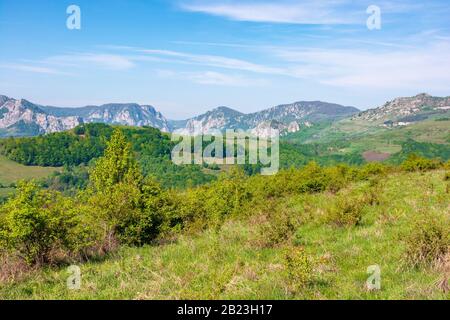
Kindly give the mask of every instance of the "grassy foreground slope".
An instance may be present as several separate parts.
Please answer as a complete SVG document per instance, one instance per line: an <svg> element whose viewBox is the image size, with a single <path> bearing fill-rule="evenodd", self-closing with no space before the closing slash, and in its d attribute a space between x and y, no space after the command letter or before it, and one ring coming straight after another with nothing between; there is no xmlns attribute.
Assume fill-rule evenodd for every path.
<svg viewBox="0 0 450 320"><path fill-rule="evenodd" d="M407 251L414 243L408 242L416 227L430 222L435 215L443 216L447 224L450 213L449 182L444 180L445 172L440 170L423 173L395 173L381 179L374 203L361 208L361 221L353 226L330 224L327 216L344 196L360 193L371 182L356 182L335 194L327 193L292 195L272 200L265 199L245 216L229 217L221 227L199 232L184 232L171 242L139 248L124 248L100 261L94 261L81 265L82 279L81 290L67 290L66 281L69 275L66 268L41 270L30 274L20 281L0 284L0 299L230 299L449 299L448 282L450 272L449 257L437 264L413 266L406 256ZM381 291L371 291L366 288L367 268L373 264L381 267Z"/></svg>

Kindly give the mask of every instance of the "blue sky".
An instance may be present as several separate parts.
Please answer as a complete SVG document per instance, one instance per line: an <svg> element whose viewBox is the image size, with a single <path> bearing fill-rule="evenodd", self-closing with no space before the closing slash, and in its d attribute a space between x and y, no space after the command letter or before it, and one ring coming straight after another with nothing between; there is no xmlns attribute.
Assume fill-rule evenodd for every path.
<svg viewBox="0 0 450 320"><path fill-rule="evenodd" d="M171 119L181 119L195 115L215 107L225 105L248 113L279 104L303 100L319 100L351 105L364 109L377 106L397 96L408 96L423 92L443 96L450 96L450 5L447 0L380 0L361 1L339 0L282 0L276 1L258 0L166 0L71 0L0 0L0 94L27 99L40 104L71 107L112 102L135 102L153 105ZM67 7L73 4L81 8L81 30L70 30L66 27ZM381 30L369 30L365 24L370 15L365 11L371 4L381 8Z"/></svg>

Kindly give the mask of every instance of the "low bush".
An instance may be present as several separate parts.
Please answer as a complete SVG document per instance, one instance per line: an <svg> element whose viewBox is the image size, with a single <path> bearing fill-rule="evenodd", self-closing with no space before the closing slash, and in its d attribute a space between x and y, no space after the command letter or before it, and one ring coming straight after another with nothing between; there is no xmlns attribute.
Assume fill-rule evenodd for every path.
<svg viewBox="0 0 450 320"><path fill-rule="evenodd" d="M325 191L330 184L331 176L327 175L325 170L316 163L315 162L311 162L300 171L298 178L299 179L298 184L299 184L298 191L301 193L317 193Z"/></svg>
<svg viewBox="0 0 450 320"><path fill-rule="evenodd" d="M372 177L378 177L386 175L389 172L390 168L384 164L375 162L371 163L369 163L361 167L358 171L358 178L362 180L368 180Z"/></svg>
<svg viewBox="0 0 450 320"><path fill-rule="evenodd" d="M438 160L432 160L420 157L416 155L412 154L401 165L401 168L405 171L409 172L434 170L439 168L442 167L442 162Z"/></svg>
<svg viewBox="0 0 450 320"><path fill-rule="evenodd" d="M405 241L406 250L405 253L404 262L405 266L413 268L431 266L438 263L450 253L450 221L448 217L443 216L436 214L426 214L423 218L416 221L411 229L411 232L406 236Z"/></svg>
<svg viewBox="0 0 450 320"><path fill-rule="evenodd" d="M450 181L450 171L447 171L444 175L444 181Z"/></svg>
<svg viewBox="0 0 450 320"><path fill-rule="evenodd" d="M63 197L58 193L39 189L35 183L19 183L17 195L5 203L0 210L0 245L9 251L15 252L30 265L54 264L56 257L51 253L60 252L68 256L74 256L81 252L90 245L89 241L91 228L83 223L83 217L78 213L72 200Z"/></svg>
<svg viewBox="0 0 450 320"><path fill-rule="evenodd" d="M383 192L382 182L380 178L381 177L373 177L369 180L369 184L368 187L363 190L366 204L371 205L379 205L381 201L381 196Z"/></svg>
<svg viewBox="0 0 450 320"><path fill-rule="evenodd" d="M295 293L300 291L313 281L314 277L314 265L315 263L313 258L307 255L304 249L300 247L292 247L285 250L284 259L284 264L291 290Z"/></svg>
<svg viewBox="0 0 450 320"><path fill-rule="evenodd" d="M364 195L356 194L358 195L353 195L348 193L344 193L337 196L334 202L330 207L326 215L326 220L331 223L340 227L351 226L355 226L359 225L362 219L363 215L363 209L371 200Z"/></svg>
<svg viewBox="0 0 450 320"><path fill-rule="evenodd" d="M261 225L259 232L261 237L260 242L265 247L272 247L283 243L290 239L296 230L299 225L299 221L293 216L284 210L274 208L267 216L266 222Z"/></svg>
<svg viewBox="0 0 450 320"><path fill-rule="evenodd" d="M347 184L355 179L356 173L355 169L350 167L346 165L337 165L337 166L325 168L324 171L326 176L328 177L327 182L327 190L333 193L336 193L347 185Z"/></svg>

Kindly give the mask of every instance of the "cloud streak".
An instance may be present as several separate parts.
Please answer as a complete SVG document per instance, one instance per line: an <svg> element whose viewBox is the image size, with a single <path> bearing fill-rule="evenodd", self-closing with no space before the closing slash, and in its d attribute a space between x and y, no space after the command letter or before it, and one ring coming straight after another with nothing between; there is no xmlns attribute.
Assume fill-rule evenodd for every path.
<svg viewBox="0 0 450 320"><path fill-rule="evenodd" d="M154 56L161 56L167 58L171 58L173 62L179 62L190 63L205 66L246 71L265 74L282 74L282 69L255 63L244 60L214 55L193 54L181 52L164 50L146 49L139 49L138 51L143 54Z"/></svg>
<svg viewBox="0 0 450 320"><path fill-rule="evenodd" d="M0 64L0 68L16 70L16 71L27 72L36 73L40 74L57 75L66 74L55 69L46 67L24 64L9 63L7 64Z"/></svg>
<svg viewBox="0 0 450 320"><path fill-rule="evenodd" d="M188 80L195 83L203 85L223 86L234 87L244 87L263 86L268 84L267 80L259 78L246 77L241 75L231 74L232 75L219 72L210 71L192 72L178 72L170 70L158 70L157 74L162 78Z"/></svg>
<svg viewBox="0 0 450 320"><path fill-rule="evenodd" d="M223 17L233 20L239 21L258 22L319 25L324 24L332 25L337 24L352 24L362 22L361 17L364 17L365 11L348 11L344 13L342 9L347 5L349 1L341 0L329 0L315 1L311 0L295 1L250 1L217 1L213 2L209 1L207 3L198 1L190 2L184 2L180 6L183 10Z"/></svg>
<svg viewBox="0 0 450 320"><path fill-rule="evenodd" d="M196 0L185 0L179 4L180 9L190 12L201 13L226 18L231 20L251 22L293 24L316 25L334 25L357 24L365 24L367 17L366 9L370 5L376 5L382 8L383 13L392 14L406 13L427 10L442 10L442 5L432 3L422 4L415 1L407 0L380 0L376 2L365 0L358 1L346 0L280 0L276 1L260 0L210 0L206 1Z"/></svg>
<svg viewBox="0 0 450 320"><path fill-rule="evenodd" d="M450 70L450 42L441 42L425 47L406 50L395 50L384 52L377 52L357 50L328 50L318 49L290 50L280 50L275 53L282 59L291 64L292 76L308 79L325 84L341 87L351 87L380 89L403 88L430 88L446 89L450 80L450 73L446 70Z"/></svg>
<svg viewBox="0 0 450 320"><path fill-rule="evenodd" d="M45 60L45 62L51 64L85 68L99 67L99 68L111 70L117 70L121 71L130 69L134 67L135 63L129 58L123 55L108 54L102 53L77 53L73 54L54 56L49 58Z"/></svg>
<svg viewBox="0 0 450 320"><path fill-rule="evenodd" d="M131 47L111 47L112 53L81 53L53 56L36 62L0 64L0 68L6 68L26 72L54 75L67 74L65 70L83 72L100 69L122 72L149 64L184 64L193 70L181 71L177 68L169 68L176 71L158 71L157 76L164 78L190 81L197 84L236 87L263 86L276 81L282 77L296 81L346 88L381 89L405 89L422 91L429 90L446 90L450 81L450 59L450 41L444 37L420 46L381 46L383 50L367 48L344 49L313 47L284 47L268 46L251 48L256 53L255 58L266 63L258 63L233 57L193 53L162 49L150 49ZM266 61L271 61L275 66Z"/></svg>
<svg viewBox="0 0 450 320"><path fill-rule="evenodd" d="M422 46L401 46L383 47L384 51L369 49L342 49L271 47L262 47L260 53L264 52L273 61L277 61L277 67L229 57L206 55L159 49L129 49L140 53L134 59L144 61L148 58L170 63L178 63L229 70L265 75L266 79L272 76L292 78L313 83L323 84L338 87L353 87L371 89L415 89L422 91L427 88L444 90L450 81L450 59L450 42L441 40ZM235 74L229 75L225 73L209 70L190 72L174 72L178 77L200 84L230 85L241 86L267 84L267 80Z"/></svg>

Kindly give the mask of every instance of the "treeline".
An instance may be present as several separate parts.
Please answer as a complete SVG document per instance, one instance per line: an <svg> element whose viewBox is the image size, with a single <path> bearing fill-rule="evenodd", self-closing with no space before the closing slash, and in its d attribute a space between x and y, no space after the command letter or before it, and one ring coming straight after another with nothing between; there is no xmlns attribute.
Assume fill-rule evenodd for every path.
<svg viewBox="0 0 450 320"><path fill-rule="evenodd" d="M41 183L44 185L61 191L72 188L84 188L87 183L86 171L82 168L90 166L93 160L103 155L106 145L114 130L111 126L104 124L86 124L77 127L71 131L50 134L36 137L18 138L9 138L0 140L0 150L7 157L12 160L25 165L60 167L64 167L63 172L55 174ZM167 135L154 128L148 127L137 128L133 127L121 127L122 132L131 143L132 151L135 155L145 176L153 176L166 187L181 188L198 185L212 181L216 176L206 174L197 166L176 166L170 160L171 151L175 144ZM74 168L81 165L81 169Z"/></svg>
<svg viewBox="0 0 450 320"><path fill-rule="evenodd" d="M25 165L64 167L63 171L57 173L41 182L41 185L60 191L71 191L85 188L88 181L88 169L92 161L102 155L111 136L114 128L105 124L84 124L70 131L35 137L19 138L11 138L0 140L0 149L3 154L12 160ZM131 142L132 148L144 176L152 176L166 188L174 188L181 189L207 183L215 180L221 168L216 165L207 165L203 167L195 165L185 165L177 166L171 162L171 151L175 145L167 135L154 128L146 127L142 128L120 127L127 140ZM299 167L303 166L313 159L317 159L321 165L329 165L344 162L351 164L359 164L364 160L359 156L336 156L322 157L323 150L319 147L314 145L297 145L285 143L281 143L280 150L280 164L282 168ZM242 167L247 175L257 174L261 172L261 165L244 165ZM206 147L209 143L204 141L202 147Z"/></svg>
<svg viewBox="0 0 450 320"><path fill-rule="evenodd" d="M101 156L104 151L107 139L111 136L112 128L101 124L95 124L76 128L74 131L49 134L44 136L40 136L27 138L12 138L2 139L0 142L2 153L10 159L17 162L25 165L48 166L58 167L63 166L73 166L83 164L87 164L94 158Z"/></svg>
<svg viewBox="0 0 450 320"><path fill-rule="evenodd" d="M267 205L270 200L290 195L324 192L336 193L351 183L359 181L370 181L367 191L356 205L369 205L376 202L380 176L402 170L428 170L445 167L450 170L449 164L417 157L410 157L403 167L391 167L380 164L370 164L360 167L341 165L330 167L322 167L313 162L301 169L284 170L273 176L247 176L237 167L210 184L188 189L182 192L164 188L152 178L143 176L134 155L133 148L122 130L116 129L106 147L104 155L97 160L90 173L87 188L70 197L55 191L40 188L33 182L19 184L17 194L0 207L0 255L7 256L7 262L21 261L31 266L53 265L63 262L84 261L114 250L121 245L141 246L187 229L200 230L207 228L220 228L227 217L250 215L258 205ZM344 197L342 207L329 217L333 223L347 225L357 224L360 218L353 200L348 203Z"/></svg>
<svg viewBox="0 0 450 320"><path fill-rule="evenodd" d="M337 150L342 149L349 146L349 142L343 142L339 142L323 144L318 144L314 143L308 144L303 144L294 142L286 143L281 143L280 148L280 164L282 168L287 168L294 167L298 168L303 166L312 161L314 161L323 166L330 166L345 163L349 165L361 165L366 162L360 153L356 152L345 154L330 153L330 149Z"/></svg>
<svg viewBox="0 0 450 320"><path fill-rule="evenodd" d="M411 155L416 155L424 158L433 159L440 159L444 161L450 159L450 145L444 144L440 144L424 142L418 142L412 139L408 139L408 140L402 143L402 150L391 157L388 162L392 164L397 164L401 163L407 159Z"/></svg>
<svg viewBox="0 0 450 320"><path fill-rule="evenodd" d="M0 140L0 151L10 159L25 165L65 167L64 171L56 174L43 182L43 185L62 191L69 189L85 188L88 182L86 173L93 160L101 156L105 152L106 144L115 128L104 124L84 124L71 131L28 138L11 138ZM181 189L211 182L215 180L222 167L215 165L207 165L203 167L195 165L187 165L177 166L171 162L171 152L176 143L171 141L169 135L165 134L154 128L148 127L139 128L131 127L121 127L122 132L131 144L133 152L145 177L152 176L164 187ZM292 140L280 143L280 167L285 169L303 167L313 160L323 166L329 166L345 163L349 165L363 165L365 161L360 152L344 153L333 152L350 146L350 141L344 140L320 144L300 144ZM386 163L396 165L404 162L411 153L427 158L439 158L445 161L450 159L450 147L447 145L417 142L410 139L402 144L402 151L392 156ZM241 166L247 175L253 175L261 172L261 165L247 165ZM210 142L203 141L203 147L207 146ZM81 165L81 169L74 168Z"/></svg>
<svg viewBox="0 0 450 320"><path fill-rule="evenodd" d="M62 166L74 166L82 164L87 165L92 159L100 157L103 154L106 147L106 143L111 137L114 128L105 124L86 124L77 127L71 131L50 134L36 137L18 138L10 138L1 140L0 145L4 154L10 159L19 163L26 165L61 167ZM121 129L132 144L134 152L147 154L147 156L158 157L170 157L170 151L173 145L168 136L162 134L159 130L148 127L141 128L125 127Z"/></svg>

